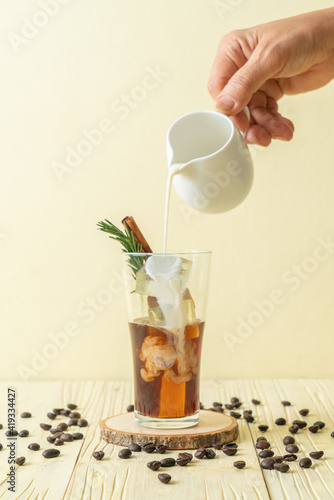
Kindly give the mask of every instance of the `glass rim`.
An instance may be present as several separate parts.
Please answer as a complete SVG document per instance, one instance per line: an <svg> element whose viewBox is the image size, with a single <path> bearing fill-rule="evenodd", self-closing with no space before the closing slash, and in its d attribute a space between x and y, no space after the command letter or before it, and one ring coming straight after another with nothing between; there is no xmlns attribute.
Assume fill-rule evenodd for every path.
<svg viewBox="0 0 334 500"><path fill-rule="evenodd" d="M165 252L167 253L161 252L125 252L121 253L125 256L129 256L127 255L139 257L148 256L167 256L198 255L211 255L213 251L201 250L188 250L190 251L174 252Z"/></svg>

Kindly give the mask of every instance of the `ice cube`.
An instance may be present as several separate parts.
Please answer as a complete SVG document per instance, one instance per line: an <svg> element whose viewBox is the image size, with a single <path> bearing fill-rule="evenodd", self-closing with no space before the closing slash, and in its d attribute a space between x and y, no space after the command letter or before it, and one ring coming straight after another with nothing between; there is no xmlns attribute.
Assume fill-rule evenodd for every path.
<svg viewBox="0 0 334 500"><path fill-rule="evenodd" d="M185 317L185 323L187 324L191 324L196 323L196 318L195 305L194 300L190 298L182 301L182 306Z"/></svg>
<svg viewBox="0 0 334 500"><path fill-rule="evenodd" d="M152 296L156 296L156 284L145 271L145 267L144 266L137 272L136 277L136 284L135 291L140 294L143 295Z"/></svg>
<svg viewBox="0 0 334 500"><path fill-rule="evenodd" d="M150 324L157 325L161 325L165 324L165 318L161 309L159 306L157 306L149 309L149 320Z"/></svg>
<svg viewBox="0 0 334 500"><path fill-rule="evenodd" d="M186 259L175 256L161 255L152 255L147 260L145 266L145 271L153 281L159 283L161 291L169 280L174 279L180 280L180 287L182 291L185 290L189 277L192 265L192 262ZM155 293L154 295L159 295Z"/></svg>

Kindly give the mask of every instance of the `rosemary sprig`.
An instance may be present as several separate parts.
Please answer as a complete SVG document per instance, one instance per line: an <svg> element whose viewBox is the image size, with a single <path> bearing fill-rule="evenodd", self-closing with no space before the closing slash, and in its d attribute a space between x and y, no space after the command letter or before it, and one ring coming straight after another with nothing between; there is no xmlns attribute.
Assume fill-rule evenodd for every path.
<svg viewBox="0 0 334 500"><path fill-rule="evenodd" d="M123 247L122 251L126 253L142 253L142 245L138 243L135 239L133 232L132 232L125 223L125 230L124 232L118 228L116 226L106 219L104 221L100 221L97 223L98 229L104 232L108 233L110 238L120 242ZM144 257L132 256L128 258L128 263L132 270L132 275L135 279L137 273L144 263Z"/></svg>

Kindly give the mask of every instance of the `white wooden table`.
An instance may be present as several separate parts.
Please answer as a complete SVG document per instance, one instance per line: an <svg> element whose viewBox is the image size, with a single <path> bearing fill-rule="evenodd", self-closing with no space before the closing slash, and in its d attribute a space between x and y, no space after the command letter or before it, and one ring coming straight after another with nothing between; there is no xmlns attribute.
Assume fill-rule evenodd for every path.
<svg viewBox="0 0 334 500"><path fill-rule="evenodd" d="M90 381L17 383L0 385L0 422L4 427L0 432L0 442L5 447L0 452L0 499L38 500L61 499L139 500L144 499L175 500L184 499L195 500L256 499L293 500L316 499L325 500L334 498L334 440L330 435L334 428L334 380L265 380L235 381L204 381L201 385L201 400L205 406L211 406L213 401L229 402L231 397L238 396L244 404L242 409L252 408L255 419L255 423L247 424L243 419L239 420L240 435L238 441L238 454L231 458L218 451L215 460L194 460L185 467L176 466L163 471L171 474L173 480L167 485L158 482L157 473L147 468L146 463L163 456L135 452L129 460L118 459L119 447L100 441L99 423L104 417L123 412L132 401L132 385L127 382ZM290 424L294 419L306 420L310 425L319 420L323 420L327 426L315 435L303 429L295 436L300 450L299 457L308 456L309 451L322 450L326 453L321 460L314 460L311 468L303 469L296 463L290 463L291 470L284 474L274 471L265 471L260 468L258 454L255 447L256 438L262 434L257 427L261 423L269 425L269 429L265 434L277 456L285 453L282 438L289 434L288 425L278 426L273 423L277 417L285 417ZM67 403L77 403L79 412L89 421L89 427L82 429L72 428L85 434L84 440L66 443L59 449L61 453L58 458L46 460L41 454L44 449L54 447L45 440L48 433L39 427L39 422L52 423L45 415L55 407L66 407ZM26 456L26 463L20 467L16 466L16 493L7 491L8 455L7 439L5 435L7 428L7 387L12 387L16 389L17 430L28 429L30 433L29 437L17 439L17 456ZM106 453L103 461L96 461L91 455L95 450L102 450ZM242 471L233 467L234 460L244 460L247 465ZM33 441L41 444L41 451L31 451L27 447ZM297 411L307 407L311 410L307 417L301 417ZM24 411L32 412L32 419L22 419L19 415ZM290 400L293 406L283 407L281 400ZM260 399L262 405L256 406L250 402L254 398ZM168 451L165 456L177 456L177 451ZM68 419L58 417L52 425Z"/></svg>

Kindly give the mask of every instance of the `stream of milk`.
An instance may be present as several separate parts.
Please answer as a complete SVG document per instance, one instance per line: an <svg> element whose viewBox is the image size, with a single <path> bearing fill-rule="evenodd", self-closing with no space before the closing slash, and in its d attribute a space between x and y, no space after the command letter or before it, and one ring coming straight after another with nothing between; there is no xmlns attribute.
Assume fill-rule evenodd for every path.
<svg viewBox="0 0 334 500"><path fill-rule="evenodd" d="M167 182L166 194L165 203L165 207L164 228L163 251L163 253L166 253L167 245L168 222L169 220L169 212L170 198L172 183L174 176L178 174L182 169L184 167L184 163L175 163L170 167Z"/></svg>

